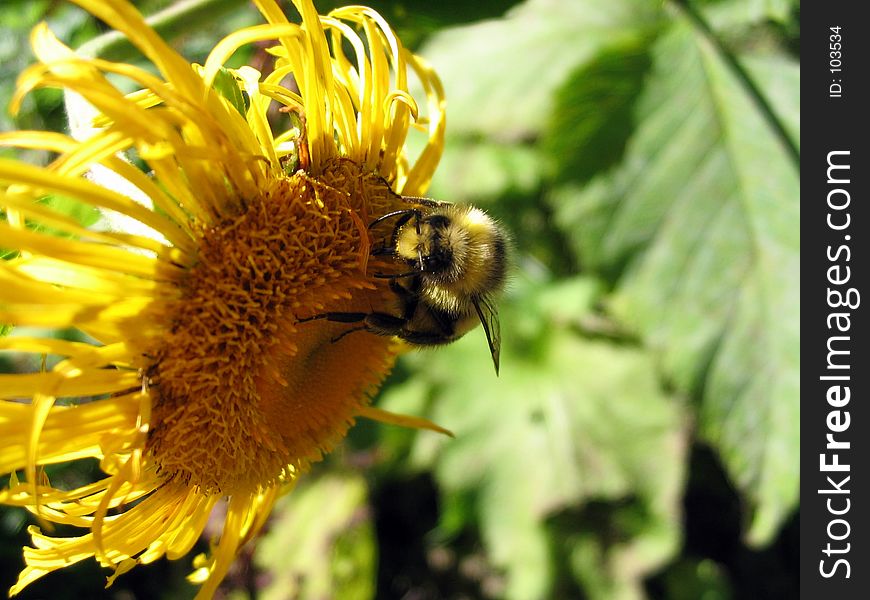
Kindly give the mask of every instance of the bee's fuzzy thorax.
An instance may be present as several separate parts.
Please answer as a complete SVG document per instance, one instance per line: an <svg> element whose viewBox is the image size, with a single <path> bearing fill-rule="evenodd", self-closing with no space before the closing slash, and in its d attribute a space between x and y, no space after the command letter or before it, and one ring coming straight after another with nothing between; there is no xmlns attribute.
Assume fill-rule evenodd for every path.
<svg viewBox="0 0 870 600"><path fill-rule="evenodd" d="M432 304L454 315L473 311L470 305L474 298L499 292L503 285L505 277L505 264L506 240L493 219L475 207L459 205L446 205L421 219L419 235L416 223L411 222L403 226L398 236L396 250L400 257L413 264L423 256L425 260L421 294Z"/></svg>

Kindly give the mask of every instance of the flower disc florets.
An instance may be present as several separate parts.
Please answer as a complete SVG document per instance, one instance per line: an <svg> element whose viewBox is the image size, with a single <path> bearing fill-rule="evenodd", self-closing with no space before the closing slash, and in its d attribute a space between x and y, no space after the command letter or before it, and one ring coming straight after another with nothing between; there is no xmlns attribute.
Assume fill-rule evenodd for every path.
<svg viewBox="0 0 870 600"><path fill-rule="evenodd" d="M164 477L177 478L210 492L225 492L270 485L320 457L340 438L392 362L390 341L362 332L337 339L341 327L322 321L299 323L299 319L328 310L381 310L391 302L386 286L367 275L368 234L362 222L402 203L380 176L364 172L353 160L334 160L317 179L301 172L277 180L260 196L241 202L240 212L197 232L198 262L177 282L181 295L169 310L172 322L165 337L151 353L155 363L147 370L154 403L148 447Z"/></svg>

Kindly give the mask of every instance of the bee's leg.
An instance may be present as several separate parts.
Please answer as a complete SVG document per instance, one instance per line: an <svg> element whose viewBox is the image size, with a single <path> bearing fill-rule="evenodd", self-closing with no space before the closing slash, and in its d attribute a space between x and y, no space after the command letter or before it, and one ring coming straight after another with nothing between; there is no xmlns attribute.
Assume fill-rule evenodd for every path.
<svg viewBox="0 0 870 600"><path fill-rule="evenodd" d="M419 209L402 209L384 214L377 218L368 225L368 229L372 229L380 223L388 219L395 217L399 217L391 233L389 246L384 247L389 248L390 254L394 254L400 228L408 222L412 217L416 217L416 227L419 235L421 215Z"/></svg>
<svg viewBox="0 0 870 600"><path fill-rule="evenodd" d="M380 279L388 279L393 280L420 275L420 271L415 270L413 271L398 274L376 273L373 274L373 277Z"/></svg>
<svg viewBox="0 0 870 600"><path fill-rule="evenodd" d="M410 289L400 284L396 278L392 278L389 282L390 290L403 300L409 299L418 295L418 285ZM419 282L416 280L412 280L412 284Z"/></svg>
<svg viewBox="0 0 870 600"><path fill-rule="evenodd" d="M352 333L362 331L368 331L368 328L365 326L361 326L357 327L354 327L347 330L335 337L331 341L332 343L336 343L342 339L346 336Z"/></svg>
<svg viewBox="0 0 870 600"><path fill-rule="evenodd" d="M398 239L399 231L413 216L415 220L415 228L418 239L421 234L421 228L422 214L420 210L416 209L405 209L390 212L374 220L369 226L369 229L386 219L401 215L396 224L391 235L390 242L390 248L395 249ZM419 253L419 269L422 273L424 269L424 264L421 250Z"/></svg>
<svg viewBox="0 0 870 600"><path fill-rule="evenodd" d="M456 319L451 317L448 313L440 310L431 310L429 314L432 319L445 337L452 339L454 335Z"/></svg>
<svg viewBox="0 0 870 600"><path fill-rule="evenodd" d="M318 320L325 320L340 323L363 323L360 327L354 328L342 334L338 339L349 333L360 330L365 330L378 335L392 336L400 333L407 320L386 313L340 312L328 312L303 319L298 320L297 323L303 323Z"/></svg>
<svg viewBox="0 0 870 600"><path fill-rule="evenodd" d="M402 216L396 223L395 228L397 229L406 223L411 217L416 215L419 220L419 210L415 209L401 209L384 214L372 221L368 226L369 230L385 220L398 216Z"/></svg>
<svg viewBox="0 0 870 600"><path fill-rule="evenodd" d="M396 247L400 228L408 222L412 217L416 218L416 228L419 236L421 215L419 209L403 209L384 214L373 221L367 227L371 229L385 220L398 216L400 217L396 222L390 235L389 243L375 248L370 252L370 256L391 256L396 257ZM385 278L393 277L393 275L389 275L378 273L374 277Z"/></svg>
<svg viewBox="0 0 870 600"><path fill-rule="evenodd" d="M391 234L390 243L391 248L396 248L398 241L399 232L402 226L404 226L412 216L415 218L415 222L416 232L419 238L420 232L420 227L421 215L420 211L413 208L409 214L399 219Z"/></svg>
<svg viewBox="0 0 870 600"><path fill-rule="evenodd" d="M364 322L369 313L362 312L328 312L297 320L297 323L303 323L318 320L327 320L332 322L345 323L357 323Z"/></svg>
<svg viewBox="0 0 870 600"><path fill-rule="evenodd" d="M402 301L403 311L403 317L405 321L412 319L417 310L419 299L419 291L420 283L419 279L412 280L410 289L400 284L396 279L392 279L389 283L391 291L396 294L398 298Z"/></svg>
<svg viewBox="0 0 870 600"><path fill-rule="evenodd" d="M454 341L454 336L439 333L411 331L405 330L398 336L405 341L418 346L429 346L446 344Z"/></svg>
<svg viewBox="0 0 870 600"><path fill-rule="evenodd" d="M387 336L393 336L400 335L407 322L405 319L384 313L371 313L366 316L365 322L365 326L367 330L378 335Z"/></svg>
<svg viewBox="0 0 870 600"><path fill-rule="evenodd" d="M380 247L373 248L371 252L370 251L371 256L395 256L396 253L394 248L385 245Z"/></svg>

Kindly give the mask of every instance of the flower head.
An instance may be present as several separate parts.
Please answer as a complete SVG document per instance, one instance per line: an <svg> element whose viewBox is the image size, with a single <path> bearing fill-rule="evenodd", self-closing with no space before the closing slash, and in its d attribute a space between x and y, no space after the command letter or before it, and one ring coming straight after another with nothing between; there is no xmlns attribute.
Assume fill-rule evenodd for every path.
<svg viewBox="0 0 870 600"><path fill-rule="evenodd" d="M24 549L27 564L11 594L47 573L91 556L116 571L110 580L139 563L184 556L193 547L217 501L228 502L222 533L210 556L197 558L193 579L204 583L199 595L210 597L241 546L259 531L277 497L342 437L358 415L419 427L435 427L420 419L390 415L367 405L399 349L393 339L366 334L347 336L348 325L310 318L328 311L373 311L391 301L392 290L375 274L393 267L372 255L369 223L401 205L401 195L423 194L444 146L443 96L437 78L423 61L404 49L385 21L372 9L346 6L320 17L309 0L294 0L302 24L292 24L273 0L254 0L268 23L237 31L219 43L202 66L189 64L153 32L127 0L73 0L127 36L155 66L159 75L125 64L78 56L41 25L32 34L38 63L21 74L16 101L35 87L58 87L94 110L83 123L89 134L76 136L34 131L0 134L0 145L49 150L58 156L44 168L0 158L0 240L17 255L0 263L0 323L40 328L76 328L85 342L16 334L0 339L0 348L42 356L42 367L31 373L0 375L0 473L11 473L10 488L0 491L0 502L27 507L42 520L85 528L80 538L54 538L32 527L33 547ZM96 457L105 477L72 491L55 488L46 476L44 465ZM222 66L240 45L274 39L275 69L265 76L249 67L229 71ZM39 200L48 196L66 197L102 209L107 226L89 230ZM422 131L424 150L412 161L404 150L409 131ZM109 77L131 79L141 91L124 96ZM423 84L425 106L409 93L409 75ZM283 131L269 121L276 105L287 117ZM146 166L143 171L127 159L133 155Z"/></svg>

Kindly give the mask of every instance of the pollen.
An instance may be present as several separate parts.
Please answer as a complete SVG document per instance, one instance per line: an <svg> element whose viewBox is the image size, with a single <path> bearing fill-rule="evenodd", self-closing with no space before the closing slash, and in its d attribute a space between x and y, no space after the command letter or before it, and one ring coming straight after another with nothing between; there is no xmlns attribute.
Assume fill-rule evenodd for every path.
<svg viewBox="0 0 870 600"><path fill-rule="evenodd" d="M345 158L330 161L316 179L302 172L277 180L258 197L241 202L238 214L198 230L198 262L177 283L182 297L167 310L172 325L154 352L147 379L154 401L148 448L163 478L182 481L210 493L230 494L238 490L264 488L306 469L339 441L390 368L395 354L394 342L365 332L349 332L350 324L299 320L327 311L372 311L390 301L390 293L380 280L367 275L370 244L366 223L401 202L383 179Z"/></svg>

